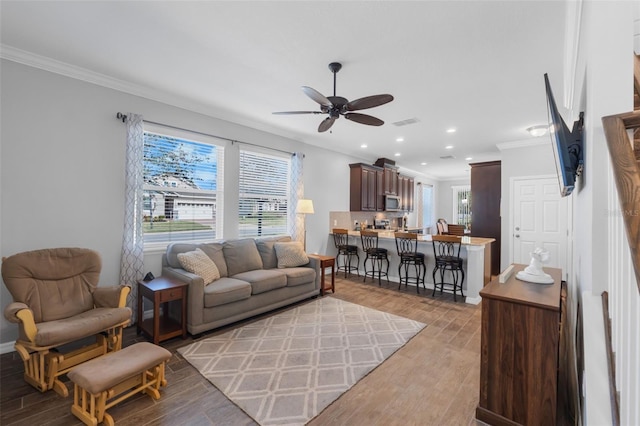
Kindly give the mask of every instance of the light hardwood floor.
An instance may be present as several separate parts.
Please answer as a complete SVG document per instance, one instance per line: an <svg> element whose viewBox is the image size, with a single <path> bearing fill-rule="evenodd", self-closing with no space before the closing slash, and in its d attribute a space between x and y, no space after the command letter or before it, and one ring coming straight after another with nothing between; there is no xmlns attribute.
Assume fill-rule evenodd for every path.
<svg viewBox="0 0 640 426"><path fill-rule="evenodd" d="M453 301L453 297L447 294L431 297L431 291L416 296L415 287L399 290L396 283L383 282L381 287L370 279L364 284L361 277L338 275L336 282L336 295L326 295L427 323L425 329L310 422L312 426L331 425L475 425L474 414L479 392L480 342L480 307ZM157 402L144 395L138 395L110 409L117 425L256 425L254 421L232 403L182 358L175 350L193 341L190 336L186 341L178 338L161 343L174 354L166 368L168 386L161 391L162 397ZM72 397L62 398L52 391L41 394L22 380L22 362L14 352L0 356L0 425L82 425L70 412ZM135 326L125 330L125 346L145 339L135 334ZM259 318L255 318L207 333L203 337L221 333Z"/></svg>

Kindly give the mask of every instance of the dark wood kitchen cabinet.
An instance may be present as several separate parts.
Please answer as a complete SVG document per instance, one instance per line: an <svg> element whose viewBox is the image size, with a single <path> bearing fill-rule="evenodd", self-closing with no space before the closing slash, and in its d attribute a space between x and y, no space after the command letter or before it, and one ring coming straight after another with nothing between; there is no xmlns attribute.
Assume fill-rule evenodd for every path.
<svg viewBox="0 0 640 426"><path fill-rule="evenodd" d="M384 166L384 195L398 195L398 170L396 167Z"/></svg>
<svg viewBox="0 0 640 426"><path fill-rule="evenodd" d="M381 185L384 177L382 168L361 163L349 164L350 168L350 211L375 211L384 209L384 198L378 192L382 190Z"/></svg>
<svg viewBox="0 0 640 426"><path fill-rule="evenodd" d="M501 161L491 161L493 162L474 163L470 163L471 169L471 210L472 214L471 231L471 236L493 238L496 240L491 245L491 275L498 275L500 271L501 218L500 213L501 189Z"/></svg>
<svg viewBox="0 0 640 426"><path fill-rule="evenodd" d="M402 175L398 175L398 195L400 199L401 211L414 211L414 178Z"/></svg>
<svg viewBox="0 0 640 426"><path fill-rule="evenodd" d="M380 170L376 170L376 211L384 211L385 207L385 195L383 191L384 185L384 171Z"/></svg>

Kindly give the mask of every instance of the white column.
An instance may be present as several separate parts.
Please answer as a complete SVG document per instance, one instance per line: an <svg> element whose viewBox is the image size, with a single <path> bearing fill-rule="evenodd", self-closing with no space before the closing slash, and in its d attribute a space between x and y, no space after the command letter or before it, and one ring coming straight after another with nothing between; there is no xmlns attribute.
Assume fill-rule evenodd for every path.
<svg viewBox="0 0 640 426"><path fill-rule="evenodd" d="M479 304L482 299L480 298L479 291L484 287L484 259L485 245L466 245L465 247L467 251L467 266L466 270L467 274L466 278L467 284L465 302L471 304Z"/></svg>

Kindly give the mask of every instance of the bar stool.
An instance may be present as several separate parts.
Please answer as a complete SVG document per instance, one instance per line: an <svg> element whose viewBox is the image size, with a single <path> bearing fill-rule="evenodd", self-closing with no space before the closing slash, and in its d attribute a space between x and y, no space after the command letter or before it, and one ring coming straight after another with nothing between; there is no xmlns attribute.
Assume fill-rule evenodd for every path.
<svg viewBox="0 0 640 426"><path fill-rule="evenodd" d="M387 249L381 248L378 247L378 232L363 230L360 232L361 236L362 247L366 255L364 262L365 274L363 282L366 282L367 276L371 276L374 280L377 272L379 284L381 287L381 276L385 276L388 284L389 283L388 276L389 262ZM371 260L371 270L367 270L367 260ZM382 271L382 262L386 260L386 270Z"/></svg>
<svg viewBox="0 0 640 426"><path fill-rule="evenodd" d="M463 290L463 286L465 275L463 267L463 262L460 257L461 241L461 237L449 235L433 235L432 239L435 261L435 266L432 274L434 283L434 287L432 295L433 297L439 284L441 295L445 285L452 286L454 294L454 301L457 301L457 289L460 289L462 297L465 297ZM444 283L444 276L446 271L450 271L453 283ZM435 277L438 270L440 273L440 283L437 283ZM461 281L459 279L461 274Z"/></svg>
<svg viewBox="0 0 640 426"><path fill-rule="evenodd" d="M400 283L398 289L400 289L402 284L415 283L417 292L419 295L419 284L421 283L426 291L425 282L426 269L425 258L425 254L417 251L418 233L395 232L395 239L398 256L400 257L399 273ZM414 266L415 276L410 276L409 273L410 266ZM404 276L401 272L404 267ZM422 278L419 277L422 271Z"/></svg>
<svg viewBox="0 0 640 426"><path fill-rule="evenodd" d="M349 245L349 239L348 230L336 228L332 230L334 239L334 243L338 251L336 260L337 266L337 271L345 271L345 279L348 273L355 270L359 277L359 258L357 245ZM357 259L355 265L352 265L352 259L354 255ZM340 259L342 256L343 262L341 266Z"/></svg>

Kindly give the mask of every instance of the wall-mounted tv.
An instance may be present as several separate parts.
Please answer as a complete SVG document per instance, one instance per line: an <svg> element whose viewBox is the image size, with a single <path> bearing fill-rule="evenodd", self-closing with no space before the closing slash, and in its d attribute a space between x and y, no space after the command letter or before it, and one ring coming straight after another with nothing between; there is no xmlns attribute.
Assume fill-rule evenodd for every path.
<svg viewBox="0 0 640 426"><path fill-rule="evenodd" d="M560 189L561 196L567 196L571 194L575 187L576 177L582 173L584 165L583 160L583 122L584 112L579 113L579 119L573 123L573 127L570 132L559 112L555 102L547 74L544 74L548 108L549 128L554 154Z"/></svg>

